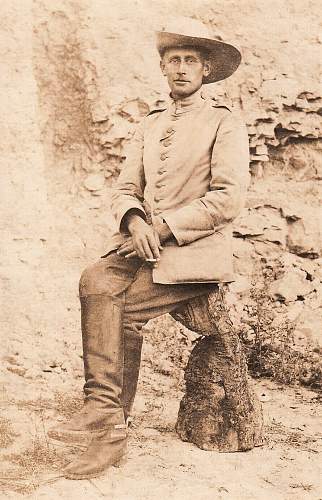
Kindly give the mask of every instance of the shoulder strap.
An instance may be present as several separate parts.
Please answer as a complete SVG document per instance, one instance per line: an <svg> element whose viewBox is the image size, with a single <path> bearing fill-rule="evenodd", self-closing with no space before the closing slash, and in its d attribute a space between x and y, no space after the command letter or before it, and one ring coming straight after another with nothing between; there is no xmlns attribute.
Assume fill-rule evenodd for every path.
<svg viewBox="0 0 322 500"><path fill-rule="evenodd" d="M162 112L166 110L166 108L162 108L158 109L154 109L147 114L146 116L148 116L152 115L156 113Z"/></svg>
<svg viewBox="0 0 322 500"><path fill-rule="evenodd" d="M218 102L215 98L211 98L211 106L215 108L222 108L226 109L230 112L232 112L232 107L227 104L225 103L227 102Z"/></svg>

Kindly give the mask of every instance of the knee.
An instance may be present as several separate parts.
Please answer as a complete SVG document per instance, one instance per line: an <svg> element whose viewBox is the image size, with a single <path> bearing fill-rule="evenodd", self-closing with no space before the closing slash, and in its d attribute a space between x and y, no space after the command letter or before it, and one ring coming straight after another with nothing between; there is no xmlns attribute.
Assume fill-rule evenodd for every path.
<svg viewBox="0 0 322 500"><path fill-rule="evenodd" d="M105 293L109 290L105 279L104 278L104 273L102 267L99 262L85 268L81 275L79 282L79 292L80 296L86 296L88 295Z"/></svg>

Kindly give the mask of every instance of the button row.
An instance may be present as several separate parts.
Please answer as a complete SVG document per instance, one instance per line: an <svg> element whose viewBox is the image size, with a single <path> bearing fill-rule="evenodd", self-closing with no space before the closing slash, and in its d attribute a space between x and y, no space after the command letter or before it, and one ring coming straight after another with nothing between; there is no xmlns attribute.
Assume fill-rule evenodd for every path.
<svg viewBox="0 0 322 500"><path fill-rule="evenodd" d="M169 148L172 144L172 140L168 137L175 133L175 129L172 127L168 127L163 134L163 136L160 140L161 143L164 148ZM169 158L168 153L168 151L163 150L160 154L160 161L164 161ZM163 170L159 170L158 173L159 175L165 172Z"/></svg>

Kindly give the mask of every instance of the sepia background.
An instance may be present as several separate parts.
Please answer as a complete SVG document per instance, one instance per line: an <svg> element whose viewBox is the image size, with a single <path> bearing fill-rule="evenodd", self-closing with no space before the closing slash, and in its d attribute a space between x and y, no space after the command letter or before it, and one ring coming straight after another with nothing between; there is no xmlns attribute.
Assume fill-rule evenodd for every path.
<svg viewBox="0 0 322 500"><path fill-rule="evenodd" d="M0 269L1 291L1 385L0 444L5 458L0 483L6 498L81 498L150 499L159 498L300 499L321 497L318 470L318 417L321 383L322 312L321 115L322 88L319 78L322 42L320 1L286 0L162 1L150 0L2 0L0 8L1 148L1 250ZM120 170L135 126L148 111L163 104L168 89L161 74L153 34L172 15L194 16L208 24L214 36L239 46L244 60L236 73L225 82L205 86L205 91L220 103L232 105L241 110L249 132L252 181L245 209L234 225L234 255L237 281L231 285L229 297L232 314L243 338L251 370L264 406L268 440L266 447L246 454L217 456L180 442L173 431L178 405L182 395L184 367L196 336L165 316L145 327L145 344L139 390L135 409L137 426L133 430L133 450L125 469L111 471L100 483L57 481L46 479L67 457L45 440L45 430L57 419L71 414L81 403L82 369L78 292L80 270L101 256L114 224L109 208L111 187Z"/></svg>

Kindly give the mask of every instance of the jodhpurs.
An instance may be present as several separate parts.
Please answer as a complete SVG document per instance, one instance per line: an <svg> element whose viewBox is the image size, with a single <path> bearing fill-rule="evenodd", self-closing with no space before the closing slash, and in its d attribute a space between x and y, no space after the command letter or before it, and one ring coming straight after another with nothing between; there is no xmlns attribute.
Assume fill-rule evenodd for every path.
<svg viewBox="0 0 322 500"><path fill-rule="evenodd" d="M107 294L122 299L124 304L123 325L124 330L131 330L139 334L143 326L150 320L166 313L174 312L177 307L195 297L210 293L218 286L214 284L157 284L152 281L152 267L137 258L126 259L113 253L85 269L80 280L80 296L82 297L94 294Z"/></svg>

